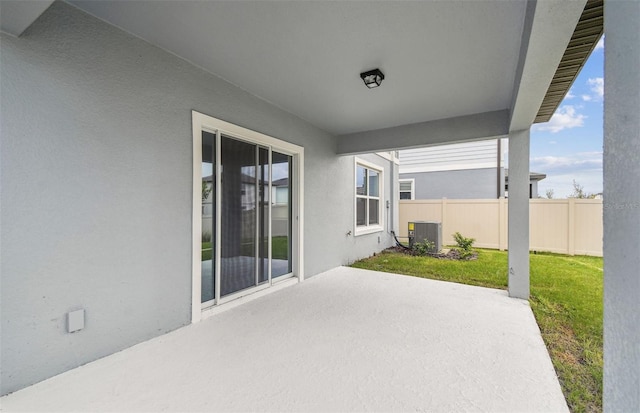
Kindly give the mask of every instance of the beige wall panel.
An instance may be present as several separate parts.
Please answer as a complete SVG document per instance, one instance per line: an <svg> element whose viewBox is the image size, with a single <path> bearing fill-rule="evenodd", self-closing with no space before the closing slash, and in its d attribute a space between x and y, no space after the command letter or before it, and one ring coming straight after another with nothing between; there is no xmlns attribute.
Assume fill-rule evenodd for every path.
<svg viewBox="0 0 640 413"><path fill-rule="evenodd" d="M497 200L447 200L446 220L446 224L443 228L443 243L446 245L454 245L453 232L460 232L463 236L477 239L474 246L489 248L499 248L499 218L499 201Z"/></svg>
<svg viewBox="0 0 640 413"><path fill-rule="evenodd" d="M603 209L602 200L576 200L575 209L575 254L580 255L591 255L602 256L603 246Z"/></svg>
<svg viewBox="0 0 640 413"><path fill-rule="evenodd" d="M530 203L530 250L569 254L602 256L603 225L602 220L602 200L593 200L571 199L554 200L532 199ZM508 201L495 199L483 200L459 200L443 199L441 200L428 200L400 201L400 236L407 238L407 223L411 221L429 221L442 222L443 230L443 243L448 246L454 243L452 234L457 231L467 237L476 238L475 247L506 249L507 243Z"/></svg>
<svg viewBox="0 0 640 413"><path fill-rule="evenodd" d="M404 238L408 237L408 231L407 226L408 222L419 221L442 222L442 200L417 200L419 201L400 200L399 217L400 223L399 236Z"/></svg>
<svg viewBox="0 0 640 413"><path fill-rule="evenodd" d="M545 251L561 253L569 253L569 205L568 200L530 200L530 250L537 251Z"/></svg>

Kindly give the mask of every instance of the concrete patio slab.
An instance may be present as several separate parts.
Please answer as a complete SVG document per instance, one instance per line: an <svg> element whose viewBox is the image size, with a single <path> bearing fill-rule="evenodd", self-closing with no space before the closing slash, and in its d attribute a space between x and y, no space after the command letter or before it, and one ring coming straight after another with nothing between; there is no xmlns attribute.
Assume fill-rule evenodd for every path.
<svg viewBox="0 0 640 413"><path fill-rule="evenodd" d="M504 291L341 267L316 276L304 282L233 308L202 321L70 371L0 399L2 412L33 411L483 411L492 412L535 411L564 412L568 410L553 368L528 302L509 298Z"/></svg>

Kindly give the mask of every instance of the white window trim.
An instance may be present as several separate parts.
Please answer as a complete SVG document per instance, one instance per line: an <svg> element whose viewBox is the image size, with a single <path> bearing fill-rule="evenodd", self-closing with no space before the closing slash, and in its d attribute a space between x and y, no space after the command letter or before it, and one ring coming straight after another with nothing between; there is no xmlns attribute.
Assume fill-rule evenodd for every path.
<svg viewBox="0 0 640 413"><path fill-rule="evenodd" d="M354 166L353 195L354 214L353 218L354 228L354 236L370 234L384 231L384 211L383 207L384 203L384 167L378 165L357 157L354 158ZM357 167L361 166L375 171L379 173L379 193L378 214L379 220L378 224L373 225L359 226L357 224L357 202L358 196L356 193Z"/></svg>
<svg viewBox="0 0 640 413"><path fill-rule="evenodd" d="M212 117L192 110L193 168L192 230L192 312L191 322L195 323L219 311L219 306L214 306L208 309L203 309L201 303L201 232L202 228L201 205L201 193L202 171L200 162L195 160L202 159L202 131L206 130L214 133L227 135L234 138L264 145L283 153L292 156L294 176L289 188L294 191L292 215L292 241L293 281L298 282L304 281L304 148L300 146L248 129ZM290 284L291 280L286 282L284 280L272 279L271 288L264 289L263 293L271 292ZM262 295L259 287L249 296L238 295L238 301L244 301L257 298ZM229 308L228 303L224 308Z"/></svg>
<svg viewBox="0 0 640 413"><path fill-rule="evenodd" d="M400 183L405 182L411 182L411 191L410 200L415 200L415 179L413 178L410 178L406 179L399 179L398 182L399 194L400 196L400 192L408 192L406 191L401 191L400 188ZM404 199L400 198L398 199L402 200Z"/></svg>

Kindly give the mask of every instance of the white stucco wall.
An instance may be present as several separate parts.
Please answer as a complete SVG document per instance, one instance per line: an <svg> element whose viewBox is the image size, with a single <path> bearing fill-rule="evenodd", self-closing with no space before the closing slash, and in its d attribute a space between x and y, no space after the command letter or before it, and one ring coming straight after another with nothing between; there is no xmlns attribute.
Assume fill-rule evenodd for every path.
<svg viewBox="0 0 640 413"><path fill-rule="evenodd" d="M58 1L19 38L1 35L1 84L1 249L2 395L184 325L191 320L191 223L192 177L191 109L305 147L305 273L308 277L392 245L388 232L358 237L345 236L353 227L353 156L337 157L335 137L168 53ZM79 307L86 310L86 329L73 334L66 333L66 313Z"/></svg>

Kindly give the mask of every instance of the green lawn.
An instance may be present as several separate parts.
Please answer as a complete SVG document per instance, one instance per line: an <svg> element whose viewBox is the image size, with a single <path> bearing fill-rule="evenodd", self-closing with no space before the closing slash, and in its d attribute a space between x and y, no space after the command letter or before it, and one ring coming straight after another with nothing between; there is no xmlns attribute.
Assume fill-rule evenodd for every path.
<svg viewBox="0 0 640 413"><path fill-rule="evenodd" d="M212 243L210 242L202 242L201 260L204 261L211 260L212 256Z"/></svg>
<svg viewBox="0 0 640 413"><path fill-rule="evenodd" d="M603 359L602 352L603 300L603 258L582 256L568 256L556 254L530 254L531 278L531 293L530 304L541 331L562 386L565 397L572 412L602 412L602 375ZM373 257L353 263L354 267L502 289L507 289L507 253L502 251L478 249L478 259L474 261L459 261L441 260L430 257L416 257L398 253L384 252Z"/></svg>
<svg viewBox="0 0 640 413"><path fill-rule="evenodd" d="M288 241L288 237L284 236L274 236L272 239L272 259L280 259L287 260L289 254Z"/></svg>

